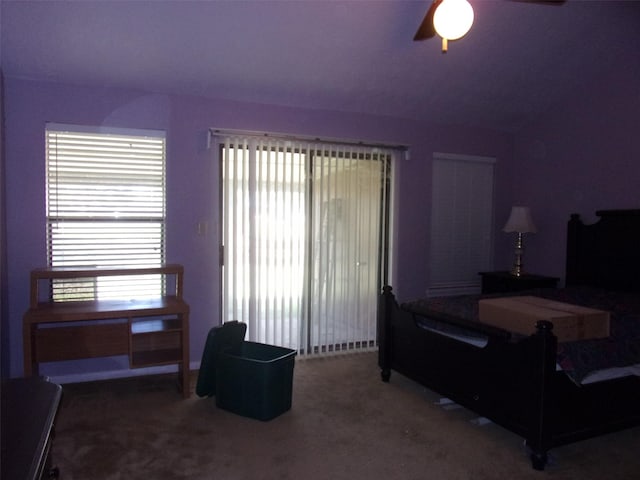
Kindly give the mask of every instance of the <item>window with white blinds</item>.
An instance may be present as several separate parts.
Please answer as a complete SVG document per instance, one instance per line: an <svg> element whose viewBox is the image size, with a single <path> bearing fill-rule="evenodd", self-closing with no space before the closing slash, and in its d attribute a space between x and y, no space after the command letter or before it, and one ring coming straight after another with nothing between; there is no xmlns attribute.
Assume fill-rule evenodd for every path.
<svg viewBox="0 0 640 480"><path fill-rule="evenodd" d="M54 124L46 126L47 254L49 266L69 268L99 268L154 267L165 262L165 215L166 209L165 132L132 130L104 130ZM164 282L160 275L146 275L139 277L108 277L60 281L51 287L54 301L90 299L125 299L161 296Z"/></svg>
<svg viewBox="0 0 640 480"><path fill-rule="evenodd" d="M492 265L492 251L494 158L451 154L434 154L433 164L430 275L429 296L476 293L480 292L480 279L477 272L490 270Z"/></svg>

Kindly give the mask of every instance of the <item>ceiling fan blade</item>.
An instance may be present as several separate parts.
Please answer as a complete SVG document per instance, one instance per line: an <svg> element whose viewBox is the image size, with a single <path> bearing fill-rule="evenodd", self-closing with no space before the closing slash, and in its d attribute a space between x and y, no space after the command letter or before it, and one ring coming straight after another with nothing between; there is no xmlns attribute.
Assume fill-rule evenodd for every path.
<svg viewBox="0 0 640 480"><path fill-rule="evenodd" d="M415 41L419 41L434 37L436 34L433 23L433 18L435 10L442 1L443 0L433 0L433 1L428 10L413 39Z"/></svg>

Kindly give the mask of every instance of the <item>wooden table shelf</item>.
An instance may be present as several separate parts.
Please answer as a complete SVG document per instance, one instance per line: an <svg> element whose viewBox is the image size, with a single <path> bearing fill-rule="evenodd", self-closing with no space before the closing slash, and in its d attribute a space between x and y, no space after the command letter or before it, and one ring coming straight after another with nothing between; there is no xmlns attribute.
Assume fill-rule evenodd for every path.
<svg viewBox="0 0 640 480"><path fill-rule="evenodd" d="M167 265L162 267L126 269L39 269L31 272L31 301L29 310L24 315L23 335L24 345L24 376L38 375L38 363L55 361L121 355L128 355L130 367L135 368L173 364L178 364L180 385L185 399L190 395L189 374L189 307L182 297L183 279L183 267L179 265ZM174 276L175 294L156 298L131 300L41 301L40 283L50 284L54 279L96 278L101 276L132 275L155 275Z"/></svg>
<svg viewBox="0 0 640 480"><path fill-rule="evenodd" d="M131 363L133 367L143 367L157 365L173 364L180 361L181 353L180 349L167 349L163 350L155 349L157 350L145 351L138 351L132 353Z"/></svg>

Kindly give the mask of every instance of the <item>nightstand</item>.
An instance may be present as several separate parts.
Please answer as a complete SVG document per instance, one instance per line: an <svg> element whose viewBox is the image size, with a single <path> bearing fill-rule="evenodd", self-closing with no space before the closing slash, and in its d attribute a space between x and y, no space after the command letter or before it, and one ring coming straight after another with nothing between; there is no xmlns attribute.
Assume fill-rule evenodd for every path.
<svg viewBox="0 0 640 480"><path fill-rule="evenodd" d="M513 275L507 271L498 271L494 272L480 272L479 274L482 278L482 294L506 292L515 292L529 289L542 288L556 288L559 280L558 278L532 274L525 274L518 277Z"/></svg>

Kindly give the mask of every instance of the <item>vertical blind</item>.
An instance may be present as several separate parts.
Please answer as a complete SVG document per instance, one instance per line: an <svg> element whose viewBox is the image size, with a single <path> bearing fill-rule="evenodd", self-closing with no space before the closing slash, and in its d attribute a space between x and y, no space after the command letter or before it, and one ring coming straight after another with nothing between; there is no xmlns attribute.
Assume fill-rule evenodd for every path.
<svg viewBox="0 0 640 480"><path fill-rule="evenodd" d="M224 246L223 319L247 321L249 339L297 349L300 354L316 353L374 346L376 331L376 299L385 275L390 161L393 151L366 147L248 136L219 136L222 165L223 242Z"/></svg>
<svg viewBox="0 0 640 480"><path fill-rule="evenodd" d="M46 131L47 183L47 250L49 266L70 268L151 267L164 263L166 192L165 165L165 132L135 130L102 132L95 129L48 124ZM83 299L136 298L161 295L163 283L159 275L146 275L139 277L103 277L95 281L91 279L59 281L53 285L53 298L58 301Z"/></svg>
<svg viewBox="0 0 640 480"><path fill-rule="evenodd" d="M467 156L447 154L436 154L433 161L431 239L431 262L429 295L477 293L480 283L478 272L490 269L492 264L493 190L493 174L495 159L485 157Z"/></svg>
<svg viewBox="0 0 640 480"><path fill-rule="evenodd" d="M307 341L312 348L322 350L361 348L374 345L376 333L376 318L377 296L384 282L380 269L384 267L387 235L387 219L385 213L388 189L389 153L371 149L350 147L339 151L332 148L317 148L313 153L311 180L311 220L310 303L310 321Z"/></svg>
<svg viewBox="0 0 640 480"><path fill-rule="evenodd" d="M294 149L281 149L276 145L250 143L246 138L225 138L223 150L223 240L225 255L224 263L223 300L226 320L241 320L247 322L249 339L287 346L295 344L299 333L297 324L282 319L299 317L304 310L304 262L306 251L305 210L306 200L305 196L306 168L303 156Z"/></svg>

